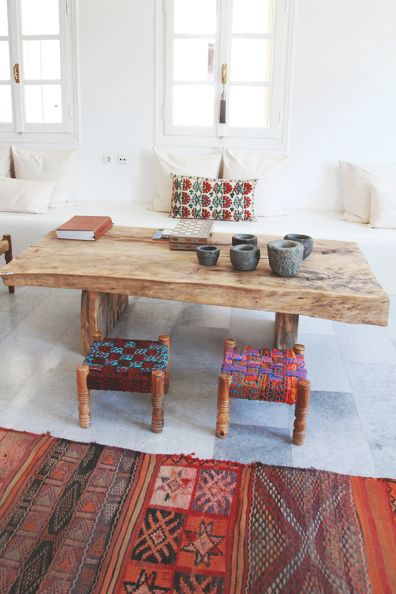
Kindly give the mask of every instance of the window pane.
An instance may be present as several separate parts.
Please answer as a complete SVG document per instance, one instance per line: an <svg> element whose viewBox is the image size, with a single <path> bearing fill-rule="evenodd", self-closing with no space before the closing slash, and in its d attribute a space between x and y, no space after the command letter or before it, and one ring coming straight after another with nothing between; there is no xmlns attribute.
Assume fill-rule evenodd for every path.
<svg viewBox="0 0 396 594"><path fill-rule="evenodd" d="M0 41L0 80L10 80L10 72L9 51L9 46L8 41Z"/></svg>
<svg viewBox="0 0 396 594"><path fill-rule="evenodd" d="M24 89L25 99L25 105L26 121L29 123L62 123L61 85L25 85Z"/></svg>
<svg viewBox="0 0 396 594"><path fill-rule="evenodd" d="M273 57L272 59L273 44L273 40L257 39L247 39L237 38L232 40L231 59L231 80L236 81L267 82L272 80L272 71Z"/></svg>
<svg viewBox="0 0 396 594"><path fill-rule="evenodd" d="M22 32L23 35L55 35L59 34L59 9L58 0L21 0Z"/></svg>
<svg viewBox="0 0 396 594"><path fill-rule="evenodd" d="M233 0L233 16L232 33L245 33L270 34L274 32L275 18L275 0Z"/></svg>
<svg viewBox="0 0 396 594"><path fill-rule="evenodd" d="M271 90L267 87L237 86L231 86L229 96L229 126L244 127L266 128L270 126L270 102Z"/></svg>
<svg viewBox="0 0 396 594"><path fill-rule="evenodd" d="M212 34L216 32L216 0L174 0L174 28L176 34Z"/></svg>
<svg viewBox="0 0 396 594"><path fill-rule="evenodd" d="M186 81L210 81L214 80L214 58L215 46L214 39L175 39L174 44L174 71L173 75L175 80Z"/></svg>
<svg viewBox="0 0 396 594"><path fill-rule="evenodd" d="M212 86L194 85L183 86L179 85L174 85L173 90L173 124L177 126L212 126L214 122L214 90Z"/></svg>
<svg viewBox="0 0 396 594"><path fill-rule="evenodd" d="M7 36L8 34L8 28L7 7L7 0L0 0L0 36Z"/></svg>
<svg viewBox="0 0 396 594"><path fill-rule="evenodd" d="M12 114L12 108L11 89L10 85L0 85L0 123L12 123L13 119Z"/></svg>
<svg viewBox="0 0 396 594"><path fill-rule="evenodd" d="M44 79L51 80L61 79L60 52L60 42L56 40L35 41L23 41L23 48L24 61L23 66L23 75L25 80L40 80Z"/></svg>

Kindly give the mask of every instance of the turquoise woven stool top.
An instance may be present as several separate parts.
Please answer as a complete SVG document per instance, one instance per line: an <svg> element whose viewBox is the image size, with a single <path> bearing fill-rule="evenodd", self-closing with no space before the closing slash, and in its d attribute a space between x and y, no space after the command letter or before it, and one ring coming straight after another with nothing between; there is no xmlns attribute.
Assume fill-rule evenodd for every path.
<svg viewBox="0 0 396 594"><path fill-rule="evenodd" d="M292 350L280 350L264 348L260 349L250 346L242 347L238 346L234 349L225 350L222 368L222 373L231 375L232 379L230 390L230 398L247 399L291 404L295 404L297 397L297 384L299 380L308 378L303 355L297 354Z"/></svg>
<svg viewBox="0 0 396 594"><path fill-rule="evenodd" d="M151 389L151 373L155 370L166 370L168 363L168 347L158 341L111 338L106 338L93 343L84 361L89 367L89 373L87 381L89 389L140 392L149 393Z"/></svg>

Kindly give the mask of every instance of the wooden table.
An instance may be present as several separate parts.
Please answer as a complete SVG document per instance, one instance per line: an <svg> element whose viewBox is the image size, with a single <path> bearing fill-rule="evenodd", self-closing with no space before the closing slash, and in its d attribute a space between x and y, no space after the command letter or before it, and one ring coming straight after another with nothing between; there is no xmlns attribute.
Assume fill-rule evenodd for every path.
<svg viewBox="0 0 396 594"><path fill-rule="evenodd" d="M0 270L5 285L23 285L81 289L81 332L82 352L86 353L96 330L106 335L127 305L129 295L276 312L275 323L275 343L278 348L287 348L297 342L298 320L299 314L344 322L385 326L388 318L389 299L372 273L357 244L348 242L316 240L313 253L302 265L299 275L293 278L280 278L270 272L265 244L276 237L258 236L262 259L254 272L234 272L229 259L230 234L213 234L211 242L221 247L221 254L216 267L199 266L195 252L169 251L168 242L151 240L154 229L115 227L96 242L57 240L54 230Z"/></svg>

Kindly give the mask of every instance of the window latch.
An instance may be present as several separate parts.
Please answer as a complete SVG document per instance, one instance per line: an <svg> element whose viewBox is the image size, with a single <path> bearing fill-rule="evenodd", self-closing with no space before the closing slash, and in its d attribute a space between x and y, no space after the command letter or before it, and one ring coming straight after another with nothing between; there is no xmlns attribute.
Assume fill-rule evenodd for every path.
<svg viewBox="0 0 396 594"><path fill-rule="evenodd" d="M221 73L222 91L220 103L220 107L219 124L226 124L227 118L226 92L225 88L228 80L228 65L225 63L222 64Z"/></svg>
<svg viewBox="0 0 396 594"><path fill-rule="evenodd" d="M20 83L20 67L18 63L16 63L13 67L13 74L15 82L18 84Z"/></svg>

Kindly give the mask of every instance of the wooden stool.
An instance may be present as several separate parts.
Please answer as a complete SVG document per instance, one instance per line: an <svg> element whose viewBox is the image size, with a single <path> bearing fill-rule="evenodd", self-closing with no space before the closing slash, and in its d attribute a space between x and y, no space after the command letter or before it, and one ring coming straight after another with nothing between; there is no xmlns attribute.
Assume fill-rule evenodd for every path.
<svg viewBox="0 0 396 594"><path fill-rule="evenodd" d="M7 234L5 234L0 241L0 255L4 254L6 264L8 264L12 259L12 244L11 235ZM15 291L15 287L13 286L8 286L9 293L14 293Z"/></svg>
<svg viewBox="0 0 396 594"><path fill-rule="evenodd" d="M226 339L224 345L224 358L218 385L218 406L216 430L216 435L221 438L227 437L229 426L230 399L234 398L295 404L295 418L292 442L296 445L302 445L305 438L306 424L310 395L310 383L307 379L307 375L304 359L304 345L295 345L293 349L285 350L258 349L250 346L239 348L234 339Z"/></svg>
<svg viewBox="0 0 396 594"><path fill-rule="evenodd" d="M79 423L82 428L89 428L91 419L90 408L90 389L148 393L152 393L152 415L151 430L156 433L162 432L164 421L164 413L163 408L164 394L168 392L169 386L169 368L170 338L166 336L159 336L158 341L111 338L103 338L97 333L83 364L77 367L77 391L79 407Z"/></svg>

